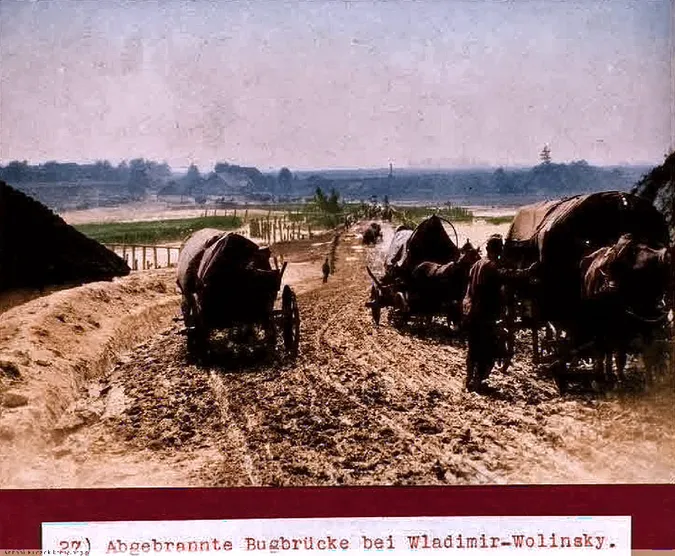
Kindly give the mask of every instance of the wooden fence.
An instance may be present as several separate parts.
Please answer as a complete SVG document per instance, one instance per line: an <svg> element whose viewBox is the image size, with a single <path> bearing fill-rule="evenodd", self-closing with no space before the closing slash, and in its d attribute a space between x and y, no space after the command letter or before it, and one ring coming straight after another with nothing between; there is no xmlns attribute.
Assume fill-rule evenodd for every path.
<svg viewBox="0 0 675 556"><path fill-rule="evenodd" d="M329 214L316 212L296 211L290 211L284 214L273 214L271 210L266 216L249 219L245 226L246 234L252 238L260 239L270 245L279 242L284 242L311 238L317 233L321 233L349 223L354 216L347 213L339 213ZM313 222L320 222L324 220L323 225L313 224Z"/></svg>
<svg viewBox="0 0 675 556"><path fill-rule="evenodd" d="M294 219L288 215L274 216L274 217L269 214L265 217L255 218L248 221L248 235L252 238L260 239L270 244L314 237L311 224L306 221Z"/></svg>
<svg viewBox="0 0 675 556"><path fill-rule="evenodd" d="M144 270L156 268L161 268L172 267L176 265L180 252L180 247L172 246L142 245L136 244L108 244L106 247L122 257L127 263L132 270Z"/></svg>
<svg viewBox="0 0 675 556"><path fill-rule="evenodd" d="M243 228L237 231L254 240L261 240L269 245L276 243L312 238L317 231L325 231L325 228L315 229L310 222L311 213L291 212L273 215L271 210L266 215L255 218L249 218L247 209L239 213L244 219ZM145 270L159 268L174 267L177 263L181 248L176 246L166 246L135 244L107 244L106 247L123 258L132 270ZM341 225L346 219L347 215L342 213L333 215ZM214 208L213 212L205 210L204 216L217 215ZM228 214L228 210L218 209L221 214ZM235 217L238 211L233 210Z"/></svg>

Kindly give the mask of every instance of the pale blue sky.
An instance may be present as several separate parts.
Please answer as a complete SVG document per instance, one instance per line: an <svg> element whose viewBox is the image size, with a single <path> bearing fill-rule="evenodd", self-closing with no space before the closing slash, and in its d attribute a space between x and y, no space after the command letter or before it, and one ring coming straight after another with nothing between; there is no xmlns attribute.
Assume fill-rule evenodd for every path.
<svg viewBox="0 0 675 556"><path fill-rule="evenodd" d="M555 161L584 159L597 164L658 163L672 144L670 31L672 20L669 0L536 0L302 1L176 1L150 2L0 0L0 161L92 160L106 158L114 161L141 156L184 167L192 161L207 169L218 159L276 169L284 164L294 169L401 166L533 165L543 144L550 144Z"/></svg>

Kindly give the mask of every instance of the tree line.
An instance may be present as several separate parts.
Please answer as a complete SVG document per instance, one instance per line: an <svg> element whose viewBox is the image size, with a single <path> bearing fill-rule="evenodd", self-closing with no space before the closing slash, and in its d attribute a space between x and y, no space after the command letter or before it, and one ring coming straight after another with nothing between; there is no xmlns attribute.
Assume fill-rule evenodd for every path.
<svg viewBox="0 0 675 556"><path fill-rule="evenodd" d="M121 162L115 166L108 161L104 160L89 164L50 161L43 164L31 165L24 161L11 161L5 166L0 166L0 178L9 183L52 183L85 181L104 182L125 182L132 178L137 178L142 175L150 180L160 180L170 178L172 171L168 164L139 158Z"/></svg>
<svg viewBox="0 0 675 556"><path fill-rule="evenodd" d="M304 199L314 195L318 188L324 191L338 190L343 197L354 199L388 195L392 199L439 200L455 197L479 197L483 195L512 196L534 195L557 196L592 191L615 189L627 190L641 177L628 168L603 168L593 166L582 160L564 164L551 162L550 149L541 152L541 164L531 168L517 169L508 168L440 171L436 172L406 172L399 175L352 177L343 177L321 172L300 177L285 166L277 173L264 173L256 168L219 162L210 170L203 172L193 163L186 172L178 176L167 164L139 158L113 165L108 161L99 161L89 164L55 162L33 165L15 160L0 169L0 178L10 184L104 184L124 188L131 197L143 197L150 189L166 195L180 195L204 200L209 196L234 194L269 196L270 200Z"/></svg>

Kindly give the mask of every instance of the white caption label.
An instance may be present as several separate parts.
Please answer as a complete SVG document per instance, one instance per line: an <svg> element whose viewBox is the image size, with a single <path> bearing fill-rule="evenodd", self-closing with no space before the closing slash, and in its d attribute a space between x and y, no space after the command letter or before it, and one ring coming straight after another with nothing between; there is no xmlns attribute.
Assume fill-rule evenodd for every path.
<svg viewBox="0 0 675 556"><path fill-rule="evenodd" d="M42 548L48 554L104 556L124 556L192 554L213 555L218 554L245 555L287 554L297 556L313 554L386 555L413 554L428 555L458 553L468 556L511 556L515 553L603 554L609 556L630 556L631 517L448 517L293 519L256 519L232 520L62 523L42 523Z"/></svg>

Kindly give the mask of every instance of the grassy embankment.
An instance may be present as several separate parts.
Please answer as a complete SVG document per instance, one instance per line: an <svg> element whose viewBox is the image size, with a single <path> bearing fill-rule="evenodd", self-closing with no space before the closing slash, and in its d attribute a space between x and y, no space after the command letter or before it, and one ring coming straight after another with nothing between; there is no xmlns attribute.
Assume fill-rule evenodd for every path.
<svg viewBox="0 0 675 556"><path fill-rule="evenodd" d="M181 241L195 231L204 228L214 228L222 230L230 230L239 228L242 224L242 218L230 215L228 216L211 216L194 218L131 222L92 223L75 226L80 232L97 241L104 244L143 244L152 245L166 242Z"/></svg>

